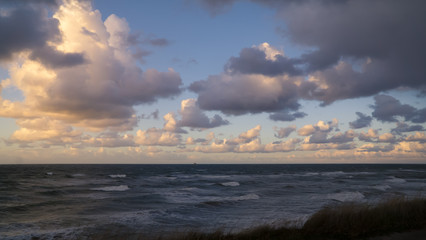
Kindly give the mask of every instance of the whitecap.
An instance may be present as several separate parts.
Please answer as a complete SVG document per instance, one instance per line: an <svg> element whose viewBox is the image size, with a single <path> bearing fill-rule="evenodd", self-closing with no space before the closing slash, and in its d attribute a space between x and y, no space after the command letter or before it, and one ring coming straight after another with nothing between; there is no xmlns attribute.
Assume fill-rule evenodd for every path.
<svg viewBox="0 0 426 240"><path fill-rule="evenodd" d="M112 174L110 175L109 176L109 177L114 178L125 178L126 176L126 174Z"/></svg>
<svg viewBox="0 0 426 240"><path fill-rule="evenodd" d="M334 176L337 176L347 174L342 171L335 171L333 172L324 172L320 174L323 176L332 176L330 177Z"/></svg>
<svg viewBox="0 0 426 240"><path fill-rule="evenodd" d="M387 180L388 182L400 184L398 183L405 183L406 181L406 180L392 176L388 179Z"/></svg>
<svg viewBox="0 0 426 240"><path fill-rule="evenodd" d="M93 188L90 190L103 191L124 191L129 190L129 187L126 185L121 185L117 186L112 186L97 188Z"/></svg>
<svg viewBox="0 0 426 240"><path fill-rule="evenodd" d="M252 200L256 200L260 198L257 194L251 193L249 194L248 194L236 197L231 197L230 200L235 201Z"/></svg>
<svg viewBox="0 0 426 240"><path fill-rule="evenodd" d="M317 176L320 174L317 172L309 172L305 173L300 175L301 174L296 174L294 175L303 176L307 176L308 177L313 176Z"/></svg>
<svg viewBox="0 0 426 240"><path fill-rule="evenodd" d="M73 177L81 177L85 176L85 174L77 173L75 174L70 175Z"/></svg>
<svg viewBox="0 0 426 240"><path fill-rule="evenodd" d="M46 172L45 174L49 176L52 176L53 174L53 172Z"/></svg>
<svg viewBox="0 0 426 240"><path fill-rule="evenodd" d="M202 174L204 175L198 175L198 176L203 178L206 179L215 179L228 178L232 176L227 175L206 175Z"/></svg>
<svg viewBox="0 0 426 240"><path fill-rule="evenodd" d="M235 187L240 185L240 183L238 182L225 182L220 184L223 186L226 186Z"/></svg>
<svg viewBox="0 0 426 240"><path fill-rule="evenodd" d="M360 201L364 199L365 197L363 194L357 191L358 192L343 192L331 194L327 194L327 197L325 198L332 200L336 200L342 202Z"/></svg>

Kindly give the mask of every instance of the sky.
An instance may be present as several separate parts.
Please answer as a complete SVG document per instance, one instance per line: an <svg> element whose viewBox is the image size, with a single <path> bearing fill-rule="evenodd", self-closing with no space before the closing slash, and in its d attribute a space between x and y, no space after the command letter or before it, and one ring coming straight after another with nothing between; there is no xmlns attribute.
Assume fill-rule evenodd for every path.
<svg viewBox="0 0 426 240"><path fill-rule="evenodd" d="M426 14L426 1L371 0L176 0L172 1L132 0L0 0L0 164L31 163L319 163L426 163Z"/></svg>

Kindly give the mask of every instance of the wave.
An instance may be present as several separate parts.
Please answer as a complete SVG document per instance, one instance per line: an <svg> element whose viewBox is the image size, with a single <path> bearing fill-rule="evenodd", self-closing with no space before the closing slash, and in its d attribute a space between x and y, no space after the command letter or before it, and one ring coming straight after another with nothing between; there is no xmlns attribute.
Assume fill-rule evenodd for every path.
<svg viewBox="0 0 426 240"><path fill-rule="evenodd" d="M405 183L406 181L406 180L392 176L391 177L387 179L387 182L395 183L399 184L401 183Z"/></svg>
<svg viewBox="0 0 426 240"><path fill-rule="evenodd" d="M72 174L71 177L84 177L85 175L86 174L77 173L76 174Z"/></svg>
<svg viewBox="0 0 426 240"><path fill-rule="evenodd" d="M363 194L357 191L355 192L343 192L331 194L327 194L327 199L334 200L342 202L346 202L359 201L363 200L365 197Z"/></svg>
<svg viewBox="0 0 426 240"><path fill-rule="evenodd" d="M256 200L260 198L261 197L256 194L252 193L244 195L241 196L228 198L230 199L228 200L235 201L252 200Z"/></svg>
<svg viewBox="0 0 426 240"><path fill-rule="evenodd" d="M324 172L320 174L323 176L332 176L330 177L342 175L348 174L342 171L334 171L332 172Z"/></svg>
<svg viewBox="0 0 426 240"><path fill-rule="evenodd" d="M382 191L385 191L391 188L389 185L374 185L376 186L372 186L371 188Z"/></svg>
<svg viewBox="0 0 426 240"><path fill-rule="evenodd" d="M110 186L98 188L91 188L91 190L100 191L125 191L131 189L126 185L120 185L118 186Z"/></svg>
<svg viewBox="0 0 426 240"><path fill-rule="evenodd" d="M127 177L126 174L112 174L110 175L109 176L109 177L114 178L123 178Z"/></svg>
<svg viewBox="0 0 426 240"><path fill-rule="evenodd" d="M228 186L233 187L240 186L240 183L238 182L232 181L234 182L228 182L220 183L220 185L224 186Z"/></svg>

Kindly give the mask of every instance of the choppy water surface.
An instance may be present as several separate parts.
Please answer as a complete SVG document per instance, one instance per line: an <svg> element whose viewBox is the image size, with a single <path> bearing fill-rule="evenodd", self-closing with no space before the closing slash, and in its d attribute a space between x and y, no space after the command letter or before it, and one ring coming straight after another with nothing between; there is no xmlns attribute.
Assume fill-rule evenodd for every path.
<svg viewBox="0 0 426 240"><path fill-rule="evenodd" d="M81 239L93 232L118 227L145 234L149 236L187 229L209 230L213 229L238 230L261 224L278 224L283 221L304 219L326 205L352 201L359 202L363 201L374 202L395 196L424 197L426 190L426 165L0 165L0 239L30 239L35 236L44 239Z"/></svg>

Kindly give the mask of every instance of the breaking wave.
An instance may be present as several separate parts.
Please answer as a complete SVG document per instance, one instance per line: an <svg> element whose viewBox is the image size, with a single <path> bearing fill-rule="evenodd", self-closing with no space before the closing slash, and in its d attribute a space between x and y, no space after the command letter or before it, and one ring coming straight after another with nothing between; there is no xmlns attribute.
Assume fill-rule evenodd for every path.
<svg viewBox="0 0 426 240"><path fill-rule="evenodd" d="M112 174L110 175L109 176L109 177L114 178L125 178L126 176L126 174Z"/></svg>
<svg viewBox="0 0 426 240"><path fill-rule="evenodd" d="M228 186L233 187L240 186L240 183L238 182L226 182L219 184L223 186Z"/></svg>
<svg viewBox="0 0 426 240"><path fill-rule="evenodd" d="M120 185L118 186L110 186L97 188L93 188L90 190L101 191L125 191L131 189L126 185Z"/></svg>
<svg viewBox="0 0 426 240"><path fill-rule="evenodd" d="M357 191L355 192L343 192L331 194L327 194L327 199L334 200L342 202L346 202L359 201L363 200L365 197L363 194Z"/></svg>

